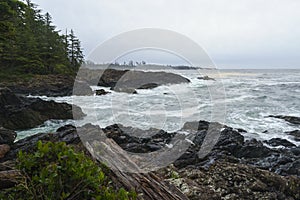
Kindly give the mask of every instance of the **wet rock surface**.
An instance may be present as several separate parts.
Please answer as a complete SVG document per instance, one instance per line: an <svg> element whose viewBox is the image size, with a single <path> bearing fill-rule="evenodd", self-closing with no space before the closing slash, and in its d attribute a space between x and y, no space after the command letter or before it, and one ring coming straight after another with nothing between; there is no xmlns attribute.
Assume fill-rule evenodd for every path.
<svg viewBox="0 0 300 200"><path fill-rule="evenodd" d="M156 129L153 128L146 131L140 129L129 127L125 127L121 125L115 124L102 129L107 136L108 138L112 138L121 148L127 151L135 153L143 153L152 152L160 149L170 142L175 133L169 133L162 130Z"/></svg>
<svg viewBox="0 0 300 200"><path fill-rule="evenodd" d="M1 127L0 128L0 144L9 144L9 145L13 144L15 140L17 135L14 131Z"/></svg>
<svg viewBox="0 0 300 200"><path fill-rule="evenodd" d="M19 130L33 128L41 124L50 119L72 119L74 110L75 115L74 117L79 118L83 117L84 115L79 107L74 106L72 111L72 105L65 103L57 103L53 101L45 101L38 98L29 98L18 96L12 93L11 89L5 88L0 88L0 126L8 129L15 130Z"/></svg>
<svg viewBox="0 0 300 200"><path fill-rule="evenodd" d="M136 92L135 88L129 87L112 87L109 89L116 91L117 92L121 92L131 94L137 94L137 90Z"/></svg>
<svg viewBox="0 0 300 200"><path fill-rule="evenodd" d="M296 130L292 131L286 132L285 133L294 137L294 140L299 141L300 141L300 130Z"/></svg>
<svg viewBox="0 0 300 200"><path fill-rule="evenodd" d="M201 77L196 77L200 80L211 80L215 81L215 79L208 76L203 76Z"/></svg>
<svg viewBox="0 0 300 200"><path fill-rule="evenodd" d="M99 89L101 90L96 90L96 95L100 96L101 95L105 95L110 93L112 93L103 89Z"/></svg>
<svg viewBox="0 0 300 200"><path fill-rule="evenodd" d="M279 118L277 119L282 119L292 124L299 125L300 125L300 117L291 116L279 115L270 115L267 117Z"/></svg>
<svg viewBox="0 0 300 200"><path fill-rule="evenodd" d="M300 176L299 163L300 159L299 152L299 147L292 143L286 140L277 138L262 142L255 139L245 140L243 134L245 130L237 130L230 127L221 125L217 123L211 123L204 121L200 121L198 122L189 122L184 125L183 129L177 132L171 133L164 132L163 130L152 129L145 131L130 127L124 127L121 125L114 125L106 127L103 131L107 134L108 137L113 139L126 151L137 153L143 153L152 152L162 148L171 142L175 135L181 132L188 132L191 133L181 138L183 140L189 139L192 142L186 152L173 163L178 168L184 168L188 166L206 166L208 167L217 160L222 160L254 166L277 173L281 175L293 175ZM203 157L199 157L199 152L201 152L201 147L205 139L213 136L213 132L209 132L218 126L220 132L216 140L211 142L215 143L210 152ZM269 148L263 143L276 147L280 146L284 148Z"/></svg>
<svg viewBox="0 0 300 200"><path fill-rule="evenodd" d="M292 143L285 139L277 138L273 138L267 141L265 141L265 143L271 146L275 147L279 146L290 147L295 147L296 145Z"/></svg>

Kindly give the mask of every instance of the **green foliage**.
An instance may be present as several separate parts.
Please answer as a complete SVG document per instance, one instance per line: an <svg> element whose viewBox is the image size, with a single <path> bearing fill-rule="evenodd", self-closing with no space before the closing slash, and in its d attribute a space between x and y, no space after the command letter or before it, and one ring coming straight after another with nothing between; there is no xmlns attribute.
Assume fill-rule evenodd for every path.
<svg viewBox="0 0 300 200"><path fill-rule="evenodd" d="M72 30L70 34L60 35L55 26L52 25L52 19L49 13L42 14L40 9L38 9L37 5L28 0L24 3L18 0L0 0L0 70L8 70L12 68L23 73L44 74L51 74L55 73L55 66L62 65L70 70L61 72L64 73L77 71L83 60L83 56L80 43Z"/></svg>
<svg viewBox="0 0 300 200"><path fill-rule="evenodd" d="M170 174L170 178L175 179L176 179L180 178L179 174L175 171L173 170L171 170Z"/></svg>
<svg viewBox="0 0 300 200"><path fill-rule="evenodd" d="M72 74L72 70L68 67L62 64L58 64L54 66L53 73L56 74Z"/></svg>
<svg viewBox="0 0 300 200"><path fill-rule="evenodd" d="M82 153L77 153L71 148L64 143L46 143L38 142L37 151L32 154L27 154L19 151L18 160L18 167L24 176L24 180L19 184L8 192L9 196L6 196L7 199L41 199L39 200L66 199L70 200L73 199L94 199L98 200L109 199L113 200L118 199L122 200L129 199L135 199L136 197L135 192L128 192L123 189L115 192L109 185L109 181L101 169L90 159Z"/></svg>

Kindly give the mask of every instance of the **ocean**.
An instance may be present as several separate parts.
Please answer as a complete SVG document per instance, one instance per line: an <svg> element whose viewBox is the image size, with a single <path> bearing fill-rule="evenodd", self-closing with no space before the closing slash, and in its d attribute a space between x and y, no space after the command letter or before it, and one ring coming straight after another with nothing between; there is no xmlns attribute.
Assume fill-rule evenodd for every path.
<svg viewBox="0 0 300 200"><path fill-rule="evenodd" d="M82 125L86 123L90 123L105 127L112 124L120 123L126 126L131 126L143 129L157 128L172 132L180 129L185 122L203 120L211 121L215 106L217 101L221 101L224 106L225 110L222 110L222 123L235 128L242 128L248 132L243 134L247 138L255 138L259 140L267 140L273 138L284 138L298 145L300 144L284 132L299 129L300 125L294 125L280 119L268 117L268 115L286 115L300 117L300 69L259 69L255 70L235 69L223 69L206 71L210 77L217 79L215 80L201 80L197 78L204 75L201 71L195 70L170 70L170 72L179 74L186 77L192 81L188 84L168 85L161 86L150 90L137 90L138 94L117 93L113 91L109 94L101 96L48 97L44 96L38 96L45 100L53 100L59 102L64 102L78 104L87 115L83 120L76 121L76 125ZM51 120L36 128L18 132L18 139L41 132L52 132L61 126L75 122L72 120ZM211 88L215 87L222 88L225 95L222 99L212 99L213 96ZM92 86L93 90L102 88L109 91L109 88Z"/></svg>

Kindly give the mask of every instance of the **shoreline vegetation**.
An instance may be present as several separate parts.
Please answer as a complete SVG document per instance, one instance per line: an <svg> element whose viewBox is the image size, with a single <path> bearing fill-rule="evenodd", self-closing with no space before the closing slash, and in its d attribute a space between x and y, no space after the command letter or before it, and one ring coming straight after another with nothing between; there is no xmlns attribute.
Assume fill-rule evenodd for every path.
<svg viewBox="0 0 300 200"><path fill-rule="evenodd" d="M28 97L28 95L64 96L77 95L104 95L110 93L104 90L92 91L91 86L102 86L109 87L116 92L137 93L136 89L150 89L167 84L189 83L190 79L168 72L147 72L135 70L144 68L151 69L157 67L180 70L211 69L186 66L168 66L148 64L144 61L137 63L131 62L122 64L117 63L109 64L109 70L100 69L104 64L95 64L84 60L81 45L73 30L58 31L52 23L50 13L43 13L37 6L29 0L25 2L14 0L0 0L0 123L0 199L133 199L162 199L166 200L183 199L300 199L300 147L284 139L279 138L263 141L244 138L245 130L232 128L216 122L199 121L185 123L181 130L171 133L155 129L143 130L118 124L102 127L87 124L77 129L72 125L63 126L52 133L39 133L16 141L16 131L35 127L50 119L79 119L85 116L80 107L68 104ZM78 134L78 129L87 134L102 129L111 144L133 153L147 153L154 152L170 145L170 141L182 131L189 132L183 139L191 142L189 148L169 166L147 173L129 173L109 169L105 164L95 160L82 143ZM198 153L210 126L219 128L220 136L212 151L202 158L198 158ZM284 120L288 123L300 124L300 118L289 116L268 116ZM300 142L300 131L285 132ZM81 69L77 75L79 68L83 63L90 67ZM150 136L146 138L134 137L141 134ZM208 77L201 77L198 79L213 80ZM118 152L112 152L118 158ZM96 76L102 74L101 78Z"/></svg>

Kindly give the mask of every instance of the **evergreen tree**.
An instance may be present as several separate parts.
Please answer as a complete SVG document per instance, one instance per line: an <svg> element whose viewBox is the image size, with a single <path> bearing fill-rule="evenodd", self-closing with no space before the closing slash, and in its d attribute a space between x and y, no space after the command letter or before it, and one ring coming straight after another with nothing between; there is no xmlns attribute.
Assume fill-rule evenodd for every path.
<svg viewBox="0 0 300 200"><path fill-rule="evenodd" d="M60 33L52 23L52 19L49 13L43 15L37 5L28 0L24 3L18 0L0 0L0 66L1 70L9 70L13 72L18 71L24 73L32 73L43 74L56 73L75 72L82 63L83 61L83 55L79 39L74 34L73 29L70 34L60 35Z"/></svg>
<svg viewBox="0 0 300 200"><path fill-rule="evenodd" d="M83 57L84 59L83 53L81 47L80 41L78 39L75 35L73 30L71 28L71 31L69 35L68 36L69 40L68 45L69 59L72 66L73 67L76 69L83 63Z"/></svg>

